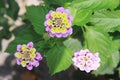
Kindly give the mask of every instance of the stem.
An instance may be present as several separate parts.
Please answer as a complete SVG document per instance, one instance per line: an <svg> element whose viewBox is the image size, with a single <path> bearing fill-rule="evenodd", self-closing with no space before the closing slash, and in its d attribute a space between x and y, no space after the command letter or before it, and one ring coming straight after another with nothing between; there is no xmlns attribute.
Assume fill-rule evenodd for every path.
<svg viewBox="0 0 120 80"><path fill-rule="evenodd" d="M89 30L87 25L84 25L84 28L87 30Z"/></svg>
<svg viewBox="0 0 120 80"><path fill-rule="evenodd" d="M81 28L83 32L84 35L85 31L82 25Z"/></svg>

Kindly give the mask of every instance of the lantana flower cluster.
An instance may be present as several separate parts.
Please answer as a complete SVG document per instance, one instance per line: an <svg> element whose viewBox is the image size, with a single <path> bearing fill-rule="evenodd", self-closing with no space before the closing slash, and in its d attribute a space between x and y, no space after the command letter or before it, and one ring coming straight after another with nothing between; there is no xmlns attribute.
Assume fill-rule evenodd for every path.
<svg viewBox="0 0 120 80"><path fill-rule="evenodd" d="M72 26L71 28L72 24L72 20L73 20L72 16L70 16L70 11L66 9L66 10L62 7L60 7L55 10L57 11L51 11L53 10L49 11L49 12L46 16L46 21L44 23L45 27L46 25L46 30L49 34L51 37L55 37L59 38L63 37L67 37L67 36L72 34Z"/></svg>
<svg viewBox="0 0 120 80"><path fill-rule="evenodd" d="M17 62L17 64L23 66L21 67L25 67L29 70L32 70L34 65L34 67L37 67L39 66L39 61L41 61L43 57L41 55L38 51L37 53L36 50L33 46L33 42L29 42L27 45L23 44L24 45L18 45L17 48L17 52L16 50L15 55Z"/></svg>
<svg viewBox="0 0 120 80"><path fill-rule="evenodd" d="M88 73L93 70L95 70L100 66L100 62L99 53L95 53L95 54L92 53L87 49L83 50L81 50L75 53L73 58L72 59L73 62L76 67L77 67L82 71L86 71Z"/></svg>
<svg viewBox="0 0 120 80"><path fill-rule="evenodd" d="M72 30L73 31L71 26L72 26L73 17L70 15L70 11L66 9L62 8L64 7L60 7L55 10L57 11L51 11L53 10L49 11L50 12L46 15L46 19L44 23L44 24L46 28L45 28L48 33L50 36L51 37L55 37L60 38L64 37L64 38L72 34ZM40 62L43 58L39 52L36 52L36 50L33 46L33 42L29 42L27 45L23 44L24 45L18 45L17 48L17 52L16 50L15 55L17 62L17 64L23 66L21 67L25 67L29 70L32 70L34 66L35 67L38 67L39 65L39 60ZM94 54L92 53L87 49L83 50L81 50L76 52L73 57L72 60L75 66L79 68L82 71L86 71L88 73L93 70L95 70L100 66L100 62L99 53L94 53Z"/></svg>

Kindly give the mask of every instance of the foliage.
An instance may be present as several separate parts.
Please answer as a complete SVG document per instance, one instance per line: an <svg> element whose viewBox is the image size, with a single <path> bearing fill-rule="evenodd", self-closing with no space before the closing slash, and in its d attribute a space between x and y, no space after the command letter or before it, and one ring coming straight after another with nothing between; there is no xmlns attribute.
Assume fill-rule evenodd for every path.
<svg viewBox="0 0 120 80"><path fill-rule="evenodd" d="M50 10L46 7L40 6L39 7L31 6L32 7L27 7L27 16L28 18L32 23L34 27L34 29L39 35L43 35L43 34L45 30L44 24L43 24L45 20L45 16L48 12ZM33 16L33 14L34 14L34 15Z"/></svg>
<svg viewBox="0 0 120 80"><path fill-rule="evenodd" d="M97 75L104 74L114 74L114 70L118 68L120 70L117 66L118 66L120 59L120 52L119 54L120 46L120 7L119 9L120 1L118 0L45 0L45 6L33 6L27 7L27 13L23 16L22 17L25 24L22 27L18 28L11 32L9 31L10 25L7 20L4 16L4 14L6 14L15 20L17 20L19 7L18 6L14 0L7 0L5 1L9 4L9 8L6 8L4 4L5 4L4 0L0 0L0 24L3 28L0 32L0 41L4 38L9 39L12 33L13 34L15 35L15 40L11 42L5 52L9 52L10 54L14 54L17 45L20 44L28 43L29 41L33 41L35 44L36 49L41 52L44 57L46 57L47 62L49 69L50 74L54 74L67 69L68 68L72 65L72 61L71 60L74 52L75 52L83 48L85 49L87 48L92 52L99 52L99 53L101 60L101 64L99 68L95 71L93 71L93 74ZM55 9L60 6L65 7L65 8L70 10L71 14L73 17L73 24L72 26L74 30L73 29L73 34L67 38L59 38L61 39L54 38L50 38L48 34L45 31L45 27L44 25L45 15L50 11L48 10ZM83 37L80 36L82 35Z"/></svg>
<svg viewBox="0 0 120 80"><path fill-rule="evenodd" d="M12 53L10 54L14 54L15 51L18 44L26 44L28 42L33 41L34 42L40 39L40 37L36 34L32 28L33 27L26 27L26 29L24 25L24 30L23 30L19 33L17 34L15 40L11 43L10 44L7 49L6 51Z"/></svg>
<svg viewBox="0 0 120 80"><path fill-rule="evenodd" d="M94 10L107 9L109 8L112 9L116 8L119 4L119 0L106 0L108 1L100 0L75 0L69 4L71 6L77 9L79 8L80 9L85 9Z"/></svg>
<svg viewBox="0 0 120 80"><path fill-rule="evenodd" d="M85 35L85 48L87 48L91 50L93 52L98 52L100 53L101 63L101 67L97 70L94 72L97 74L105 74L105 73L109 74L113 73L112 69L119 63L119 52L117 48L116 50L116 43L113 41L112 40L110 36L102 29L104 28L95 28L90 26L88 29L88 26L86 30L87 30L84 35ZM116 58L116 60L113 59ZM116 56L118 57L115 57Z"/></svg>
<svg viewBox="0 0 120 80"><path fill-rule="evenodd" d="M51 49L50 49L46 55L46 57L49 69L50 73L54 74L61 71L61 70L65 70L66 69L72 64L72 57L73 53L66 47L63 45L57 45L55 46Z"/></svg>
<svg viewBox="0 0 120 80"><path fill-rule="evenodd" d="M95 25L97 27L102 27L105 31L109 32L120 31L120 22L119 24L120 20L120 13L119 15L120 11L119 10L115 11L106 11L102 10L104 11L95 12L95 13L92 19L91 20L91 24L92 22L94 26Z"/></svg>
<svg viewBox="0 0 120 80"><path fill-rule="evenodd" d="M8 39L11 37L11 32L9 31L10 25L8 24L8 20L4 17L4 13L5 14L9 15L12 19L16 19L18 16L18 12L19 8L17 4L14 0L9 0L3 1L5 0L0 0L0 27L2 27L2 30L0 30L0 51L1 49L1 41L3 38ZM9 6L9 8L6 8L5 4L7 3Z"/></svg>

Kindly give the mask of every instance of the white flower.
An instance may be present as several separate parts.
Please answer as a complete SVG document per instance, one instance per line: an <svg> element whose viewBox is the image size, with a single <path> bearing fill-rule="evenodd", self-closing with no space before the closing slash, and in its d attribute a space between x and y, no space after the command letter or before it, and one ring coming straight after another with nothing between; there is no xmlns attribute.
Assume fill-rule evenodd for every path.
<svg viewBox="0 0 120 80"><path fill-rule="evenodd" d="M87 49L83 50L82 50L75 53L73 59L72 57L73 64L77 67L82 71L86 71L88 73L93 70L95 70L100 66L100 62L99 53L95 53L95 54L92 53Z"/></svg>

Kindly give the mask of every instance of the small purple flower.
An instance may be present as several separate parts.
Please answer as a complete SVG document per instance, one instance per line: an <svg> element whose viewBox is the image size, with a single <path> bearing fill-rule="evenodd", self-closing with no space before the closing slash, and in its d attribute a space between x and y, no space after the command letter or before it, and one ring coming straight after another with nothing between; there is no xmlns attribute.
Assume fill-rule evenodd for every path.
<svg viewBox="0 0 120 80"><path fill-rule="evenodd" d="M32 70L33 68L32 64L29 64L26 66L28 70Z"/></svg>
<svg viewBox="0 0 120 80"><path fill-rule="evenodd" d="M23 44L24 45L19 45L17 46L17 50L14 55L15 55L17 63L17 64L23 66L21 67L25 67L29 70L32 70L34 65L34 67L37 67L39 66L39 60L40 62L43 58L39 52L36 52L36 49L32 46L34 45L33 42L29 42L27 45Z"/></svg>
<svg viewBox="0 0 120 80"><path fill-rule="evenodd" d="M22 64L21 63L21 60L20 59L16 59L18 65Z"/></svg>
<svg viewBox="0 0 120 80"><path fill-rule="evenodd" d="M28 48L32 48L33 46L33 42L29 42L27 45Z"/></svg>
<svg viewBox="0 0 120 80"><path fill-rule="evenodd" d="M73 58L72 59L73 62L76 67L77 67L82 71L86 71L88 73L93 70L95 70L100 66L100 62L99 53L94 53L96 54L91 53L88 49L84 49L86 50L82 50L78 51L75 53Z"/></svg>
<svg viewBox="0 0 120 80"><path fill-rule="evenodd" d="M58 38L65 37L63 38L67 37L67 36L72 34L72 26L71 28L72 24L73 18L70 14L70 12L67 8L67 10L62 7L60 7L55 10L57 11L53 11L51 9L47 15L46 13L46 21L44 22L44 26L46 26L46 30L49 34L51 37L56 37Z"/></svg>
<svg viewBox="0 0 120 80"><path fill-rule="evenodd" d="M43 58L38 51L37 53L36 51L36 56L34 57L38 60L42 60Z"/></svg>
<svg viewBox="0 0 120 80"><path fill-rule="evenodd" d="M22 45L18 45L17 47L17 51L21 51L21 49Z"/></svg>

